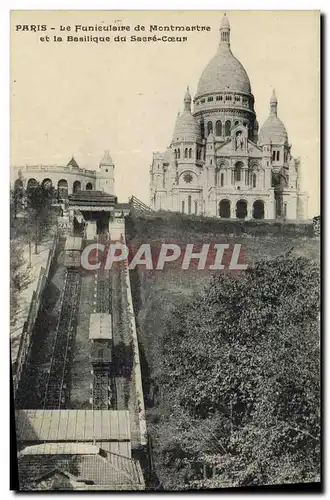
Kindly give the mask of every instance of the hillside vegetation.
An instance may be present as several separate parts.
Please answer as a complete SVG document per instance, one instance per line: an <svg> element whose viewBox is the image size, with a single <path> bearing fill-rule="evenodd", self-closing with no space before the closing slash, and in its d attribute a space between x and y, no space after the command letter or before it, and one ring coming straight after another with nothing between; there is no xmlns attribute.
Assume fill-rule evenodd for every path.
<svg viewBox="0 0 330 500"><path fill-rule="evenodd" d="M280 224L276 227L267 223L230 223L230 227L212 220L167 214L163 216L132 217L128 222L128 240L133 243L171 241L189 242L233 239L244 247L249 268L244 273L215 275L195 270L172 269L162 272L144 272L140 269L131 274L141 349L145 356L145 384L149 435L152 441L154 466L159 486L169 490L319 481L319 358L319 248L308 224L299 226Z"/></svg>

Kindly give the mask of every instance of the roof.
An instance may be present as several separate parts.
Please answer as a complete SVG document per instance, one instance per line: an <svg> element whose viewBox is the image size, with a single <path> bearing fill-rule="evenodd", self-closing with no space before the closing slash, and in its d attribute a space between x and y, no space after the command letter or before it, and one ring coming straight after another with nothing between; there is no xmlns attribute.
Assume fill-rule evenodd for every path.
<svg viewBox="0 0 330 500"><path fill-rule="evenodd" d="M168 148L165 152L163 158L163 163L165 164L169 164L173 161L174 157L171 148Z"/></svg>
<svg viewBox="0 0 330 500"><path fill-rule="evenodd" d="M16 420L16 433L18 442L35 442L78 441L82 442L95 441L131 441L130 430L129 412L125 410L118 411L114 410L19 410L15 412Z"/></svg>
<svg viewBox="0 0 330 500"><path fill-rule="evenodd" d="M113 166L114 164L112 159L108 150L107 149L104 153L104 155L100 162L100 166Z"/></svg>
<svg viewBox="0 0 330 500"><path fill-rule="evenodd" d="M240 92L251 94L251 86L250 81L245 69L238 59L233 55L229 46L228 45L220 44L216 55L213 57L204 70L200 78L197 89L196 97L213 92L221 92L225 91Z"/></svg>
<svg viewBox="0 0 330 500"><path fill-rule="evenodd" d="M220 42L216 55L213 57L204 70L200 78L197 89L196 97L215 92L225 92L227 91L251 94L251 86L249 78L245 69L238 59L233 54L230 47L229 39L225 43ZM220 30L225 29L230 30L229 20L225 14L221 24Z"/></svg>
<svg viewBox="0 0 330 500"><path fill-rule="evenodd" d="M110 200L114 200L116 197L113 195L103 192L105 191L87 190L83 190L85 191L81 191L73 193L69 195L69 199L76 200L86 200L90 201L92 199L100 200L101 199Z"/></svg>
<svg viewBox="0 0 330 500"><path fill-rule="evenodd" d="M76 161L73 156L72 156L71 160L68 162L67 166L71 166L75 168L79 168L79 167Z"/></svg>
<svg viewBox="0 0 330 500"><path fill-rule="evenodd" d="M91 313L90 317L89 338L90 340L97 339L112 340L112 318L111 314L105 313Z"/></svg>
<svg viewBox="0 0 330 500"><path fill-rule="evenodd" d="M43 489L47 490L56 489L88 489L93 490L95 486L103 487L110 490L125 489L144 489L144 482L140 464L136 461L129 458L107 452L99 448L85 454L70 453L56 454L20 454L18 458L18 462L20 489Z"/></svg>
<svg viewBox="0 0 330 500"><path fill-rule="evenodd" d="M63 443L61 442L54 442L50 443L44 443L36 445L30 446L25 447L20 451L19 456L28 455L37 455L44 454L48 455L59 454L95 454L99 453L99 448L93 444L86 443L68 442Z"/></svg>
<svg viewBox="0 0 330 500"><path fill-rule="evenodd" d="M266 144L271 142L274 144L282 144L288 142L288 136L287 131L284 125L281 121L276 114L271 114L261 128L259 134L259 144Z"/></svg>
<svg viewBox="0 0 330 500"><path fill-rule="evenodd" d="M175 125L173 135L173 142L184 140L189 141L194 141L200 137L200 128L197 119L192 115L190 110L186 109L180 114L178 114Z"/></svg>
<svg viewBox="0 0 330 500"><path fill-rule="evenodd" d="M77 206L80 210L91 210L93 206L100 207L105 207L106 210L112 208L117 201L117 196L109 194L102 191L87 190L85 191L80 191L69 195L69 205L73 206Z"/></svg>
<svg viewBox="0 0 330 500"><path fill-rule="evenodd" d="M68 236L66 239L65 246L65 250L76 250L80 251L82 247L82 238L80 237L74 237Z"/></svg>

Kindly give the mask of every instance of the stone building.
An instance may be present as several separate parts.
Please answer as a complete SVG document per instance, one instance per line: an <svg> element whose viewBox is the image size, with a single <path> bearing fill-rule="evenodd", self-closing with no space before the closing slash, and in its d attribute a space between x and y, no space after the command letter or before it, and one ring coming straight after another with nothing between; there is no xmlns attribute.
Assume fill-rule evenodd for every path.
<svg viewBox="0 0 330 500"><path fill-rule="evenodd" d="M233 54L230 45L230 24L225 14L220 27L220 43L216 54L207 65L200 78L191 110L192 100L188 87L184 97L183 112L178 114L169 148L164 153L154 152L150 173L150 187L151 207L156 210L167 210L227 218L243 218L269 219L282 218L295 220L307 218L307 194L300 191L300 160L293 158L286 128L278 116L278 102L274 90L270 100L269 116L260 131L254 107L254 99L249 78L243 66Z"/></svg>
<svg viewBox="0 0 330 500"><path fill-rule="evenodd" d="M54 165L34 165L16 166L12 168L11 182L17 188L25 189L30 186L40 183L44 186L53 186L59 199L66 199L70 194L85 190L91 190L102 191L110 195L114 195L114 172L115 166L108 150L104 154L97 169L95 170L84 169L79 167L73 156L66 166Z"/></svg>

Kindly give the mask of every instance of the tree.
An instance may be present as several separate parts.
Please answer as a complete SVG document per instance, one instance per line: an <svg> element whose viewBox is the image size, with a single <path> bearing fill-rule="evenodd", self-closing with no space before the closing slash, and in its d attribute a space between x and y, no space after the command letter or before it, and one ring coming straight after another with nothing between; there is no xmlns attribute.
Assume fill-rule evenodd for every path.
<svg viewBox="0 0 330 500"><path fill-rule="evenodd" d="M16 321L16 316L18 309L18 303L19 295L24 288L28 285L29 281L29 271L26 267L26 262L24 258L22 246L16 241L11 243L11 247L10 272L10 292L11 324L14 325Z"/></svg>
<svg viewBox="0 0 330 500"><path fill-rule="evenodd" d="M155 461L164 487L174 489L190 487L218 487L318 480L320 460L319 435L320 426L319 347L319 270L316 264L307 259L283 257L272 261L261 262L240 275L215 277L198 299L180 305L172 315L163 338L162 353L154 376L161 393L159 407L153 410L159 418L150 428L155 442ZM211 478L205 473L205 467L212 471Z"/></svg>
<svg viewBox="0 0 330 500"><path fill-rule="evenodd" d="M35 253L38 254L38 244L42 238L48 233L53 223L52 217L53 213L52 206L52 202L55 197L55 189L51 186L45 186L38 184L27 188L26 193L26 202L27 212L29 215L27 222L28 226L33 230L30 233L35 244Z"/></svg>

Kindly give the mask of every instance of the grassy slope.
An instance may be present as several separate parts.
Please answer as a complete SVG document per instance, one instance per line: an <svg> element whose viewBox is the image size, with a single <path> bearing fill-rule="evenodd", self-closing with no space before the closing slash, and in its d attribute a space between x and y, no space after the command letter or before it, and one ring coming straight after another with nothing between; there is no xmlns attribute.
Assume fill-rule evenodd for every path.
<svg viewBox="0 0 330 500"><path fill-rule="evenodd" d="M250 265L259 260L272 259L289 251L291 255L308 257L315 260L319 260L319 242L314 236L312 225L308 223L297 224L286 222L247 221L243 223L236 221L222 221L218 219L189 216L173 213L161 213L151 215L147 214L133 215L128 218L126 226L127 240L131 245L137 246L142 243L159 244L163 242L182 243L207 243L211 241L220 243L241 244L246 263ZM189 300L189 296L198 293L209 279L211 275L210 271L199 271L192 269L184 271L180 269L171 267L165 271L145 272L141 269L131 273L132 289L134 296L139 338L152 379L152 373L157 364L157 358L161 353L162 334L164 330L169 312L180 300Z"/></svg>

